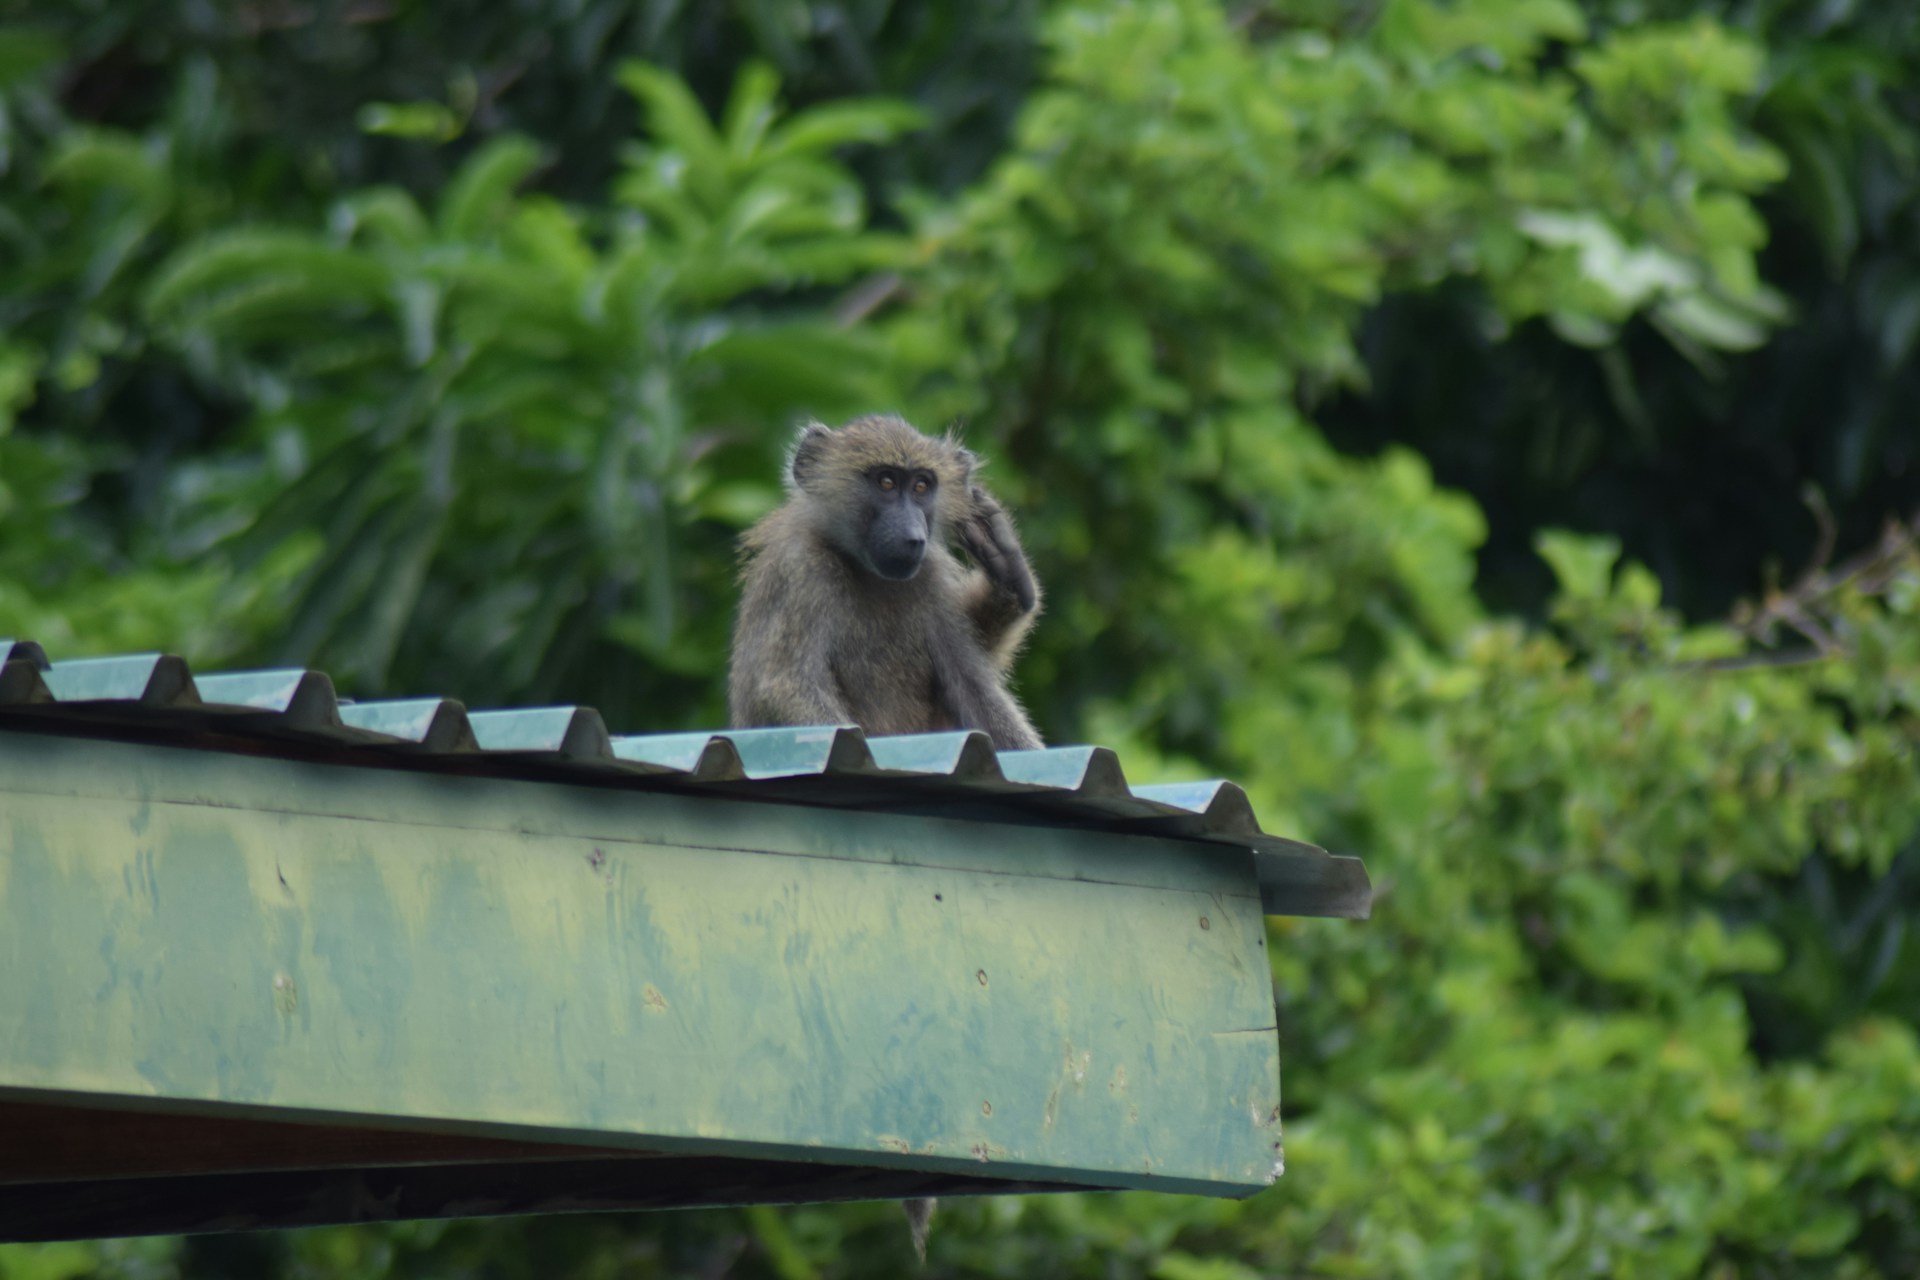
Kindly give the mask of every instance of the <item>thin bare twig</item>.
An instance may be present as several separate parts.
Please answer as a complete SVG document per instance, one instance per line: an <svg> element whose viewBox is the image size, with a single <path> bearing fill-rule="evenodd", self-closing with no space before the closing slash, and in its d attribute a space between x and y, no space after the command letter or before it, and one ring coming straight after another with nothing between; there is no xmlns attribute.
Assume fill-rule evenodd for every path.
<svg viewBox="0 0 1920 1280"><path fill-rule="evenodd" d="M834 309L834 319L839 328L845 329L859 323L904 291L905 282L898 273L886 272L869 277L853 287Z"/></svg>
<svg viewBox="0 0 1920 1280"><path fill-rule="evenodd" d="M1790 588L1769 590L1757 606L1744 604L1735 610L1730 623L1756 645L1771 645L1782 628L1808 641L1811 647L1759 652L1686 665L1717 672L1810 664L1849 653L1823 606L1847 589L1877 596L1889 587L1898 571L1920 548L1920 514L1907 520L1889 519L1874 547L1836 566L1828 567L1838 530L1823 497L1810 488L1805 497L1820 529L1814 558Z"/></svg>

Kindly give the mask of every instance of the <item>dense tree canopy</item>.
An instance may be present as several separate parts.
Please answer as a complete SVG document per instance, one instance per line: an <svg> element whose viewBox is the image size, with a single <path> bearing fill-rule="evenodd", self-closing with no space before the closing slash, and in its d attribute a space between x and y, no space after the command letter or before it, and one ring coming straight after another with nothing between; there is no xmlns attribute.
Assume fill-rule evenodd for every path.
<svg viewBox="0 0 1920 1280"><path fill-rule="evenodd" d="M1049 740L1113 744L1133 775L1243 780L1269 824L1366 857L1378 890L1371 923L1273 922L1289 1174L1247 1203L1121 1194L951 1203L935 1229L929 1274L1239 1280L1268 1275L1909 1275L1920 1263L1920 667L1920 424L1920 17L1906 8L1780 0L1159 0L1137 3L434 4L0 0L0 627L69 654L165 647L204 667L296 662L333 670L350 694L446 692L479 705L578 699L626 732L717 724L735 535L776 500L778 458L795 421L895 407L928 426L963 421L1053 591L1019 682ZM0 1248L0 1276L881 1276L911 1264L896 1210L854 1206L322 1230L253 1236Z"/></svg>

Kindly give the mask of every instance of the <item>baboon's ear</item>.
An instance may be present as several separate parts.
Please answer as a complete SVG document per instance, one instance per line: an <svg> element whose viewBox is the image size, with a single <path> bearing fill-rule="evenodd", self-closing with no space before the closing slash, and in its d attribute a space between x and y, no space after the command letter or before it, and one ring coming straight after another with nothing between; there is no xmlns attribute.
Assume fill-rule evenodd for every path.
<svg viewBox="0 0 1920 1280"><path fill-rule="evenodd" d="M796 489L804 488L811 476L816 473L823 460L832 436L831 429L818 422L809 422L801 428L789 453L787 472L789 487Z"/></svg>
<svg viewBox="0 0 1920 1280"><path fill-rule="evenodd" d="M944 442L951 451L962 472L961 480L970 480L972 475L983 465L981 459L970 450L962 445L958 427L950 427L944 437Z"/></svg>

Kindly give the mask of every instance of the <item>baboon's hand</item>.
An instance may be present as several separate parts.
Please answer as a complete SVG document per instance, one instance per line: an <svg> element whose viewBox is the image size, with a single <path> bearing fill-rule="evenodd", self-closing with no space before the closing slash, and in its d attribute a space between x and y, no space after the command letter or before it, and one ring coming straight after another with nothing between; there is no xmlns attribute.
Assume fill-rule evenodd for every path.
<svg viewBox="0 0 1920 1280"><path fill-rule="evenodd" d="M958 530L962 546L994 583L1015 595L1023 613L1033 610L1037 601L1037 591L1032 574L1010 520L1005 511L985 489L974 485L971 490L972 509Z"/></svg>

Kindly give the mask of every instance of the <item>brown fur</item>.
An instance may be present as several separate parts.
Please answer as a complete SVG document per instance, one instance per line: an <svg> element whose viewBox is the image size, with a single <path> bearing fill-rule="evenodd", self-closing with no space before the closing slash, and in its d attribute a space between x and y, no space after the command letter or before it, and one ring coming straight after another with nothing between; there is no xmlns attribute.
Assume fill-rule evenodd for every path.
<svg viewBox="0 0 1920 1280"><path fill-rule="evenodd" d="M875 736L966 728L986 731L1001 750L1039 747L1042 740L1006 686L1007 671L1039 608L1038 589L1008 518L991 496L972 481L977 459L954 440L928 437L895 416L869 416L833 431L814 423L803 429L789 466L789 500L744 535L743 597L733 639L728 689L733 726L856 724ZM916 574L903 581L886 579L863 563L859 550L870 515L870 473L881 466L936 475L925 555ZM957 538L981 567L966 567L947 547Z"/></svg>

